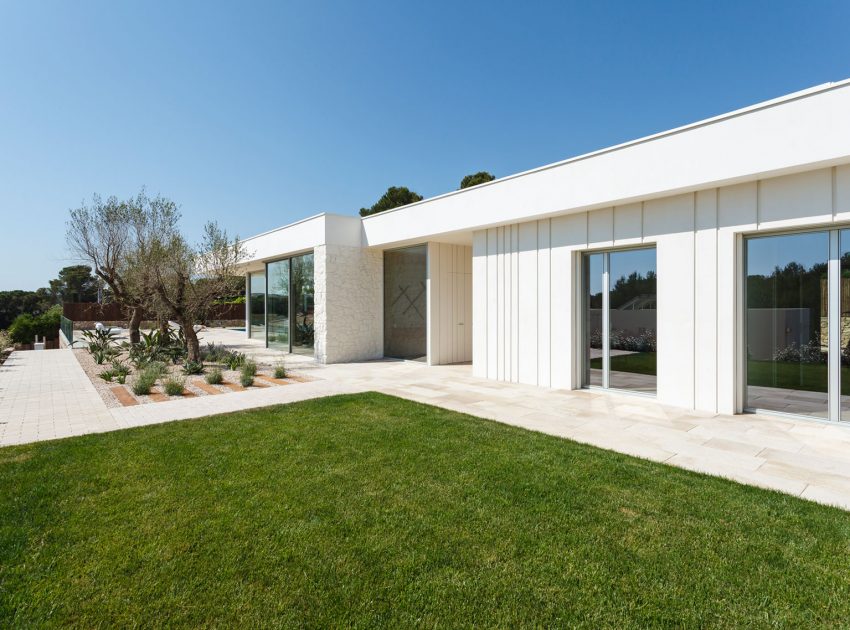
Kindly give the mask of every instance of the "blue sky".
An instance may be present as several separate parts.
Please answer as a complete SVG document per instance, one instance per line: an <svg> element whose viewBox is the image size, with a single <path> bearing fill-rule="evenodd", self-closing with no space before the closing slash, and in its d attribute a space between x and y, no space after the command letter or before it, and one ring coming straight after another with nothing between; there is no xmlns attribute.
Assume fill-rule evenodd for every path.
<svg viewBox="0 0 850 630"><path fill-rule="evenodd" d="M464 174L484 169L502 176L711 116L820 83L850 77L850 2L555 2L551 3L363 2L0 2L0 289L42 287L70 260L63 239L67 210L93 194L130 196L144 185L181 203L186 233L197 239L203 222L212 218L243 237L322 211L352 213L374 202L389 185L406 185L427 197L455 189Z"/></svg>

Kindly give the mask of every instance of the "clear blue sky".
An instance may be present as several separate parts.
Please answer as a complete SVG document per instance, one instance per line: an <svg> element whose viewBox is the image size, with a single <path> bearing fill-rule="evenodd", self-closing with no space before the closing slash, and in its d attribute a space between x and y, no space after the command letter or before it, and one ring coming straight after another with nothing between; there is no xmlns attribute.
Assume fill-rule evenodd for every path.
<svg viewBox="0 0 850 630"><path fill-rule="evenodd" d="M551 2L384 2L13 2L0 3L0 289L43 287L69 259L63 240L66 212L94 193L130 196L144 185L181 203L187 234L196 239L205 220L214 219L243 237L322 211L349 213L374 202L389 185L406 185L428 197L454 189L463 175L482 169L502 176L711 116L820 83L850 77L850 2Z"/></svg>

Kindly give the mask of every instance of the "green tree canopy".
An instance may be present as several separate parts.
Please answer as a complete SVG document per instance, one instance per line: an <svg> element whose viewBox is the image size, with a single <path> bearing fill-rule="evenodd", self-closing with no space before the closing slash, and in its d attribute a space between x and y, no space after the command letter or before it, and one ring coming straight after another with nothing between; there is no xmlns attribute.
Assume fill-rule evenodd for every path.
<svg viewBox="0 0 850 630"><path fill-rule="evenodd" d="M464 189L494 180L495 176L486 171L479 171L479 172L465 176L461 181L460 185L460 189Z"/></svg>
<svg viewBox="0 0 850 630"><path fill-rule="evenodd" d="M369 208L360 208L360 216L367 216L416 202L422 200L422 196L410 190L406 187L389 187L379 200Z"/></svg>
<svg viewBox="0 0 850 630"><path fill-rule="evenodd" d="M74 265L62 268L58 273L58 278L50 281L50 288L59 302L97 302L99 281L92 275L92 268L87 265Z"/></svg>

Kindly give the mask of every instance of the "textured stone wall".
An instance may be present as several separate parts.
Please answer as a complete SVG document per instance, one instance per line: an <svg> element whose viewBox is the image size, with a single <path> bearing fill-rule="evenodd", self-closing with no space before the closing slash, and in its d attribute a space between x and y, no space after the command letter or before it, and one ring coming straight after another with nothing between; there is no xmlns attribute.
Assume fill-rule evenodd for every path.
<svg viewBox="0 0 850 630"><path fill-rule="evenodd" d="M383 252L337 245L323 245L315 248L315 340L317 361L324 363L336 363L375 359L383 356L383 320L382 313L383 271Z"/></svg>

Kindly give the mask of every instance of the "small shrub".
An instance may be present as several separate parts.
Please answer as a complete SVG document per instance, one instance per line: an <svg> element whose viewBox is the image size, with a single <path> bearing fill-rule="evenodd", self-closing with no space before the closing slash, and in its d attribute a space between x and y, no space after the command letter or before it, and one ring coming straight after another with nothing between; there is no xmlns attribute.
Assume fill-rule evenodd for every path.
<svg viewBox="0 0 850 630"><path fill-rule="evenodd" d="M182 370L185 375L198 375L204 373L204 367L203 363L199 361L194 361L188 360L184 362Z"/></svg>
<svg viewBox="0 0 850 630"><path fill-rule="evenodd" d="M249 360L244 363L241 370L243 374L250 374L253 378L257 373L257 364L253 360Z"/></svg>
<svg viewBox="0 0 850 630"><path fill-rule="evenodd" d="M184 379L176 376L171 376L163 382L163 387L166 394L170 396L179 396L183 394L185 383Z"/></svg>
<svg viewBox="0 0 850 630"><path fill-rule="evenodd" d="M165 376L168 372L168 368L165 362L161 361L150 361L145 368L146 371L151 371L156 373L158 377Z"/></svg>
<svg viewBox="0 0 850 630"><path fill-rule="evenodd" d="M8 332L0 330L0 354L8 348L12 346L12 341L8 333Z"/></svg>
<svg viewBox="0 0 850 630"><path fill-rule="evenodd" d="M112 382L113 378L117 375L111 370L105 370L99 373L100 378L107 382Z"/></svg>
<svg viewBox="0 0 850 630"><path fill-rule="evenodd" d="M106 349L96 348L89 348L89 351L94 360L96 364L101 365L107 360L108 356Z"/></svg>
<svg viewBox="0 0 850 630"><path fill-rule="evenodd" d="M273 372L274 378L279 379L283 379L287 377L287 372L284 363L280 362L280 363L276 364Z"/></svg>
<svg viewBox="0 0 850 630"><path fill-rule="evenodd" d="M213 385L220 385L223 381L223 376L222 372L220 368L214 368L206 374L205 379L208 384Z"/></svg>
<svg viewBox="0 0 850 630"><path fill-rule="evenodd" d="M118 383L122 385L125 384L127 375L125 374L116 374L115 378Z"/></svg>
<svg viewBox="0 0 850 630"><path fill-rule="evenodd" d="M111 366L112 365L111 371L117 376L121 375L125 376L129 374L131 370L129 366L125 363L117 359L113 359Z"/></svg>
<svg viewBox="0 0 850 630"><path fill-rule="evenodd" d="M237 370L244 366L246 362L246 356L238 351L229 351L223 362L230 370Z"/></svg>
<svg viewBox="0 0 850 630"><path fill-rule="evenodd" d="M254 381L254 376L248 372L243 369L240 375L240 384L244 387L249 387L253 385Z"/></svg>
<svg viewBox="0 0 850 630"><path fill-rule="evenodd" d="M141 372L139 374L132 388L135 395L145 395L150 394L151 389L155 384L161 373L155 368L147 367Z"/></svg>
<svg viewBox="0 0 850 630"><path fill-rule="evenodd" d="M221 344L217 344L213 342L209 342L204 349L201 350L201 356L202 360L214 363L225 363L229 353L225 346Z"/></svg>

